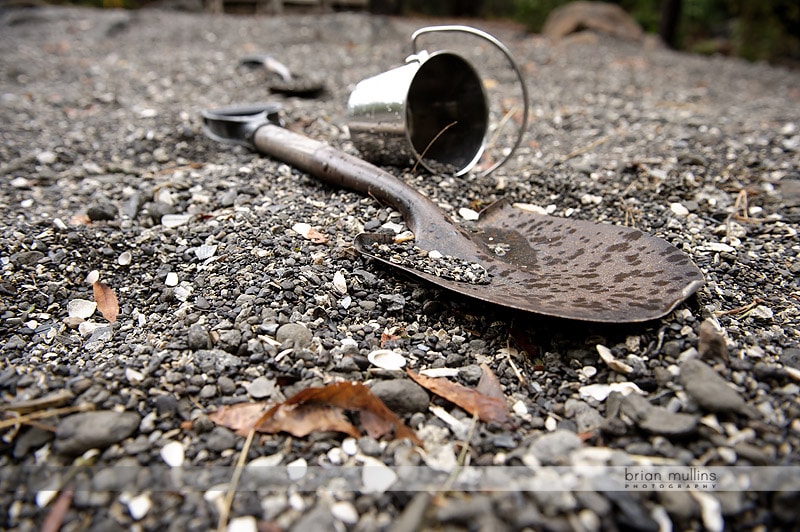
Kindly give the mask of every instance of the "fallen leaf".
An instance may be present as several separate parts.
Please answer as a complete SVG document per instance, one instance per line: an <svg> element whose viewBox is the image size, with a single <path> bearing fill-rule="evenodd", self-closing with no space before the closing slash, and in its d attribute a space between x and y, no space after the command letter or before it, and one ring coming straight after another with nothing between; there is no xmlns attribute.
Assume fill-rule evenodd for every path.
<svg viewBox="0 0 800 532"><path fill-rule="evenodd" d="M406 370L409 377L420 385L437 395L455 404L471 414L476 415L483 421L503 424L509 421L507 408L503 400L485 395L475 390L442 378L431 378Z"/></svg>
<svg viewBox="0 0 800 532"><path fill-rule="evenodd" d="M406 438L421 446L421 440L376 396L364 385L360 383L340 382L321 387L302 390L282 403L274 406L260 418L254 427L260 432L275 433L283 431L299 436L304 436L315 430L332 430L345 433L355 437L361 437L360 432L344 418L344 411L357 411L360 415L361 424L370 436L377 439L393 431L396 438Z"/></svg>
<svg viewBox="0 0 800 532"><path fill-rule="evenodd" d="M73 491L69 489L61 492L53 506L48 513L40 529L43 532L58 532L61 528L67 514L71 506L73 498Z"/></svg>
<svg viewBox="0 0 800 532"><path fill-rule="evenodd" d="M246 435L264 414L267 409L273 405L273 403L263 402L251 402L247 403L238 403L231 405L224 405L216 411L209 414L208 417L216 424L230 429L241 435Z"/></svg>
<svg viewBox="0 0 800 532"><path fill-rule="evenodd" d="M112 289L104 283L98 281L93 284L94 299L97 304L97 307L105 319L112 323L116 322L119 311L119 305L118 300Z"/></svg>
<svg viewBox="0 0 800 532"><path fill-rule="evenodd" d="M488 365L484 363L481 363L482 375L475 389L478 392L486 396L495 398L505 403L505 396L499 381L494 373Z"/></svg>
<svg viewBox="0 0 800 532"><path fill-rule="evenodd" d="M317 244L323 244L328 242L327 236L321 233L309 224L301 222L292 225L293 230L305 238Z"/></svg>

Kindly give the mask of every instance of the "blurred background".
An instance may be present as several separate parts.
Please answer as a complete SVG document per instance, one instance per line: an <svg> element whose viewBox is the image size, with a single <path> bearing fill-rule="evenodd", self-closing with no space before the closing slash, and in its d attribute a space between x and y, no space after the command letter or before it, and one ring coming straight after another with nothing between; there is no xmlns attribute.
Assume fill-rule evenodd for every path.
<svg viewBox="0 0 800 532"><path fill-rule="evenodd" d="M753 61L758 60L800 68L800 0L617 0L608 2L622 7L647 33L658 35L669 47L694 53L736 56ZM528 32L539 33L553 10L572 2L565 0L49 0L0 0L0 5L28 5L45 3L86 5L98 7L133 9L151 7L244 14L266 14L300 12L312 10L358 10L394 16L416 16L467 19L509 20L519 24Z"/></svg>

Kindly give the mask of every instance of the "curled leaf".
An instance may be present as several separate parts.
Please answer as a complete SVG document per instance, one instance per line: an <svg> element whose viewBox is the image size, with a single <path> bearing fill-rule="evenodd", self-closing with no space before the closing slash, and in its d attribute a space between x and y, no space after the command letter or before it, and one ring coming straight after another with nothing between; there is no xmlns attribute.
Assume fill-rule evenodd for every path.
<svg viewBox="0 0 800 532"><path fill-rule="evenodd" d="M255 425L256 430L269 433L288 432L299 437L304 436L314 431L323 431L330 430L344 433L356 437L362 436L357 428L348 422L344 415L344 411L355 411L359 413L361 423L368 434L377 439L393 431L396 438L406 438L421 446L421 440L366 386L360 383L340 382L321 387L305 389L267 411Z"/></svg>
<svg viewBox="0 0 800 532"><path fill-rule="evenodd" d="M116 322L119 311L119 305L118 300L112 289L104 283L98 281L93 284L94 299L98 308L105 319L112 323Z"/></svg>
<svg viewBox="0 0 800 532"><path fill-rule="evenodd" d="M471 414L476 415L483 421L503 424L509 421L508 412L504 401L494 397L490 397L475 390L442 378L430 378L407 369L408 376L420 385L435 394L455 404Z"/></svg>

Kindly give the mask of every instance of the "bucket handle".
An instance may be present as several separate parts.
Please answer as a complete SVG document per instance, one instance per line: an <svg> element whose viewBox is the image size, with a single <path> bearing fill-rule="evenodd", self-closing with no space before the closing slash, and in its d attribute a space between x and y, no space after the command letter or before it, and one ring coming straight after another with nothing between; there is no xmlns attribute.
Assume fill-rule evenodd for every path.
<svg viewBox="0 0 800 532"><path fill-rule="evenodd" d="M440 25L420 28L413 33L411 38L414 55L418 54L417 40L421 36L428 33L443 32L459 32L474 35L487 41L493 45L503 53L516 75L520 84L523 102L523 113L522 122L518 130L516 141L507 155L494 164L489 168L480 173L481 177L487 175L499 167L506 162L520 145L526 129L529 116L529 99L528 90L521 70L512 55L509 49L500 41L493 36L479 29L463 25Z"/></svg>

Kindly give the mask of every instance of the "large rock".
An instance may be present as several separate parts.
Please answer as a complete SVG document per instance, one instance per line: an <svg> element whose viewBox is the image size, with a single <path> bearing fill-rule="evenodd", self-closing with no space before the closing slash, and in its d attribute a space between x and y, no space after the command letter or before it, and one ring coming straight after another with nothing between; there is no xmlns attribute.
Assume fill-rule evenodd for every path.
<svg viewBox="0 0 800 532"><path fill-rule="evenodd" d="M636 21L618 5L602 2L593 2L579 1L570 3L553 10L549 15L544 25L542 33L552 40L558 40L570 34L585 30L589 30L629 40L640 41L645 33Z"/></svg>
<svg viewBox="0 0 800 532"><path fill-rule="evenodd" d="M137 413L131 412L99 411L92 411L72 415L63 419L57 426L56 431L55 449L58 453L68 455L77 455L94 448L103 449L128 437L138 428L141 418Z"/></svg>

